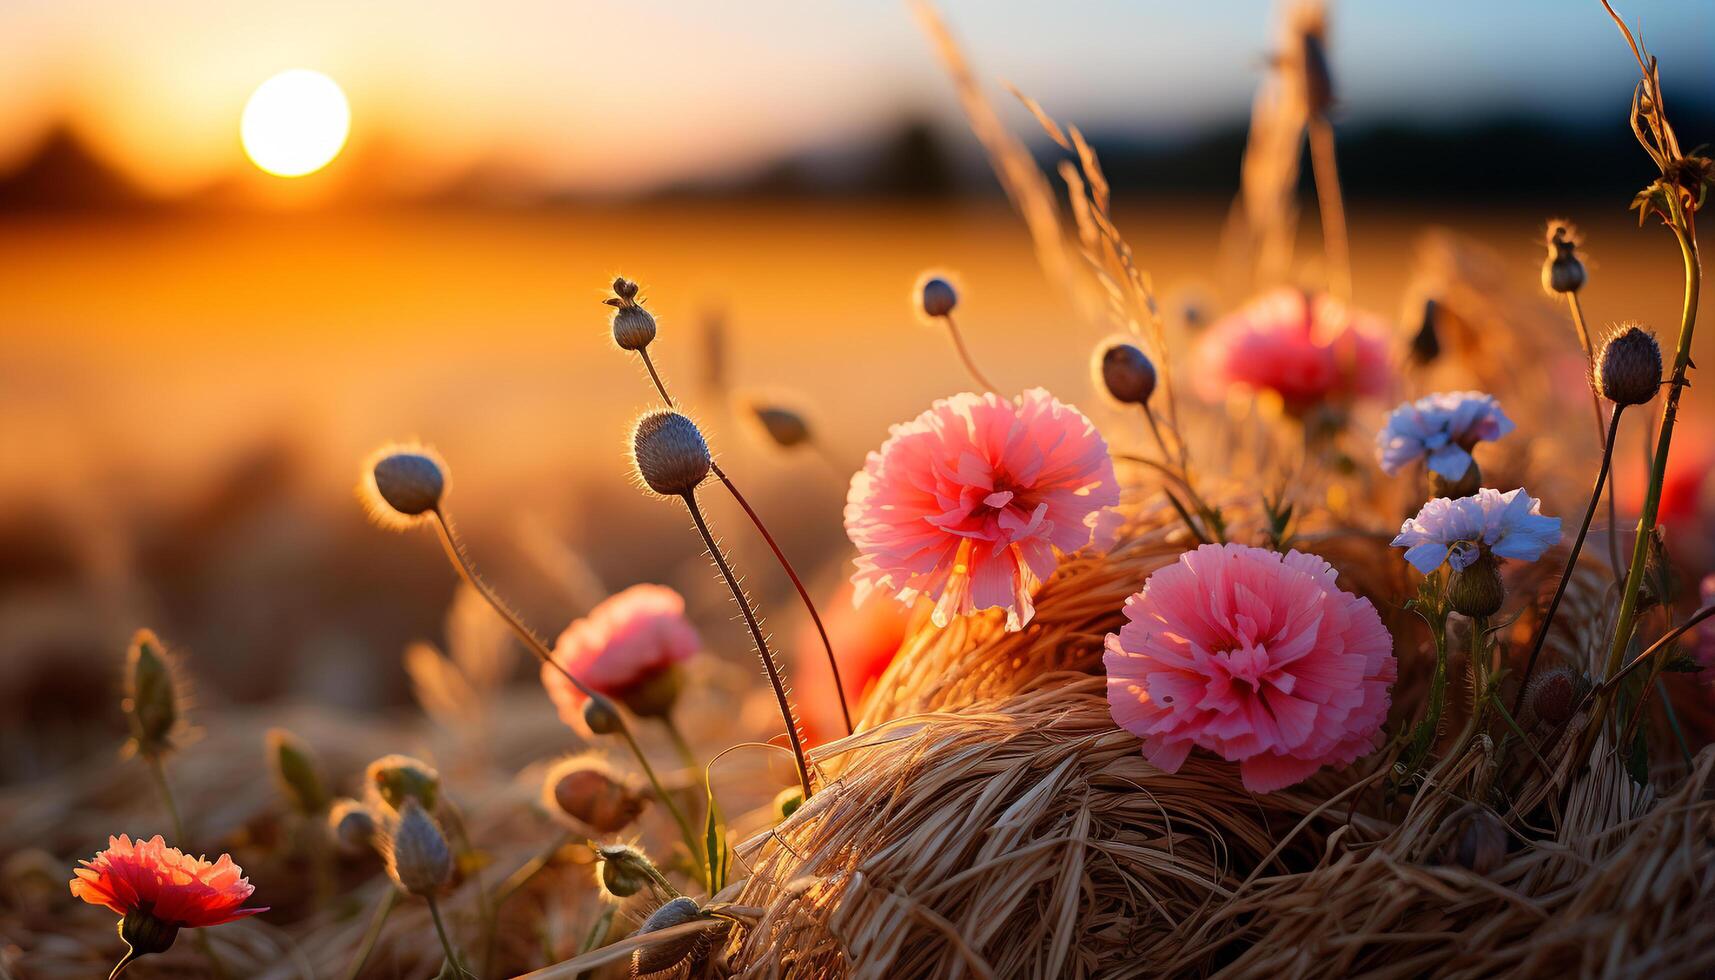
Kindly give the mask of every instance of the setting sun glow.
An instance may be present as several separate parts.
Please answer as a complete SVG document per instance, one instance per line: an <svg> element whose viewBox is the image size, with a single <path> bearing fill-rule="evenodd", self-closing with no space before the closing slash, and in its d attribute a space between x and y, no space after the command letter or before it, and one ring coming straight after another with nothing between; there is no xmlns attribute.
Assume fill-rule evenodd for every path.
<svg viewBox="0 0 1715 980"><path fill-rule="evenodd" d="M259 169L280 177L301 177L323 168L336 157L345 144L350 124L350 109L342 89L327 75L305 69L292 69L273 76L257 87L243 110L240 133L245 152Z"/></svg>

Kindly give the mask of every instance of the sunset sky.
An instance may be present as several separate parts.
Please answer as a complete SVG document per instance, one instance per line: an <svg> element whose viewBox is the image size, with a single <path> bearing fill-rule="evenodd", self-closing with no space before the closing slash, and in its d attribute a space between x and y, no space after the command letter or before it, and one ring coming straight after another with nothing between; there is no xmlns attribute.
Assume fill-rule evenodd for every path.
<svg viewBox="0 0 1715 980"><path fill-rule="evenodd" d="M691 174L709 174L874 131L908 111L952 118L957 108L904 3L773 0L721 3L518 0L472 3L180 0L8 0L0 9L0 165L27 155L49 123L68 119L99 154L155 194L194 192L246 167L237 139L238 117L250 92L267 77L294 66L317 69L336 79L352 101L351 144L401 188L430 187L477 166L501 168L545 189L624 191ZM1262 0L1217 3L1123 2L1046 3L947 0L942 10L988 78L1012 80L1063 117L1163 134L1242 115L1271 39L1272 5ZM1351 2L1336 7L1333 46L1346 119L1464 119L1513 110L1579 117L1614 113L1636 70L1596 0L1454 0L1439 3ZM1619 5L1670 68L1669 91L1715 92L1715 4L1677 0L1628 0Z"/></svg>

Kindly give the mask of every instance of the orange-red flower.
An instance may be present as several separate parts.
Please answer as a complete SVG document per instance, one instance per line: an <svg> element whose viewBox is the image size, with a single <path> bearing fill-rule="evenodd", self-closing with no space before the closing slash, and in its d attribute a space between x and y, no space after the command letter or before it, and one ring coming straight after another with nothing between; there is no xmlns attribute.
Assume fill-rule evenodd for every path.
<svg viewBox="0 0 1715 980"><path fill-rule="evenodd" d="M138 949L139 953L165 950L178 929L216 926L267 910L241 907L255 889L226 853L213 863L167 846L160 835L134 843L126 834L109 838L109 847L81 865L70 883L71 893L89 903L104 906L126 918L127 925L136 925L135 920L148 918L152 945L165 941L158 949ZM126 935L127 941L137 946L134 936Z"/></svg>

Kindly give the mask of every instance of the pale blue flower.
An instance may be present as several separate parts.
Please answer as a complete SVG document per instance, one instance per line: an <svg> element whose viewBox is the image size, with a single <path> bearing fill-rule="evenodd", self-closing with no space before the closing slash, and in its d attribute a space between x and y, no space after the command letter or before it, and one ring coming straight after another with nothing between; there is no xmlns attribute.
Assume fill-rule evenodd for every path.
<svg viewBox="0 0 1715 980"><path fill-rule="evenodd" d="M1479 441L1494 441L1514 430L1515 425L1504 413L1493 396L1473 391L1432 394L1401 405L1393 411L1377 437L1377 453L1380 469L1391 475L1417 459L1424 459L1429 469L1449 480L1462 478L1473 461L1471 450Z"/></svg>
<svg viewBox="0 0 1715 980"><path fill-rule="evenodd" d="M1486 487L1473 496L1455 499L1439 498L1426 502L1415 517L1407 520L1391 545L1406 548L1405 560L1426 575L1448 561L1456 571L1470 566L1485 548L1496 557L1532 562L1561 540L1561 519L1540 515L1540 501L1517 489L1503 493Z"/></svg>

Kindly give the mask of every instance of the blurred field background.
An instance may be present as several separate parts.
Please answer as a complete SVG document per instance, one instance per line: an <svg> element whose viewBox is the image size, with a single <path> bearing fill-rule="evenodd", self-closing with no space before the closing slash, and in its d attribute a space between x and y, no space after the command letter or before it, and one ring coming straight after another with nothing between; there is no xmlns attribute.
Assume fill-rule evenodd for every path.
<svg viewBox="0 0 1715 980"><path fill-rule="evenodd" d="M897 422L962 384L943 337L911 319L907 288L924 267L952 268L964 286L962 323L988 371L1006 388L1040 384L1089 409L1117 443L1139 435L1091 396L1084 357L1097 336L1058 304L903 8L856 14L850 37L828 37L841 12L758 7L710 35L709 12L599 10L557 50L527 36L558 16L531 5L482 19L423 15L443 33L473 32L468 52L421 43L364 63L364 30L403 12L305 16L328 37L229 12L190 28L205 6L180 3L157 29L184 44L163 67L115 52L136 11L89 37L44 3L0 13L6 44L49 54L5 60L20 86L0 117L10 155L0 200L0 784L20 786L110 758L125 729L116 707L119 653L133 628L148 624L185 652L203 706L311 704L339 714L409 717L409 686L398 655L414 639L440 640L454 581L427 534L395 539L365 524L351 493L362 456L385 440L415 436L438 447L452 466L451 506L482 568L540 630L553 635L602 590L653 580L685 590L715 652L744 663L746 644L681 517L633 489L622 452L628 419L652 402L635 364L611 349L600 299L615 273L640 280L663 329L655 355L790 552L829 596L847 570L840 514L848 475ZM1543 3L1439 5L1435 14L1341 7L1333 30L1357 301L1413 330L1420 312L1411 277L1427 229L1449 229L1486 253L1505 288L1536 296L1542 223L1552 215L1579 223L1593 264L1585 305L1595 324L1636 318L1669 333L1677 321L1681 270L1669 235L1636 225L1624 208L1648 169L1623 122L1634 68L1599 8ZM1250 92L1269 52L1269 5L1199 15L1164 4L1092 4L1064 15L970 2L947 10L988 81L1005 76L1090 133L1121 198L1121 226L1172 309L1216 314L1236 300L1218 262ZM349 149L324 171L293 182L264 176L236 157L236 111L257 81L302 62L349 83L354 119ZM1679 129L1694 143L1715 134L1715 14L1703 5L1630 4L1662 61ZM734 395L754 390L804 411L831 459L768 450L732 411ZM781 634L792 637L795 612L780 578L724 500L710 504ZM1686 397L1685 458L1714 462L1715 410L1697 387ZM1319 279L1314 211L1301 220L1301 275ZM649 29L649 46L563 67ZM1715 334L1703 330L1700 361L1715 365ZM1019 111L1008 120L1034 141L1036 127ZM1697 501L1704 467L1688 465Z"/></svg>

